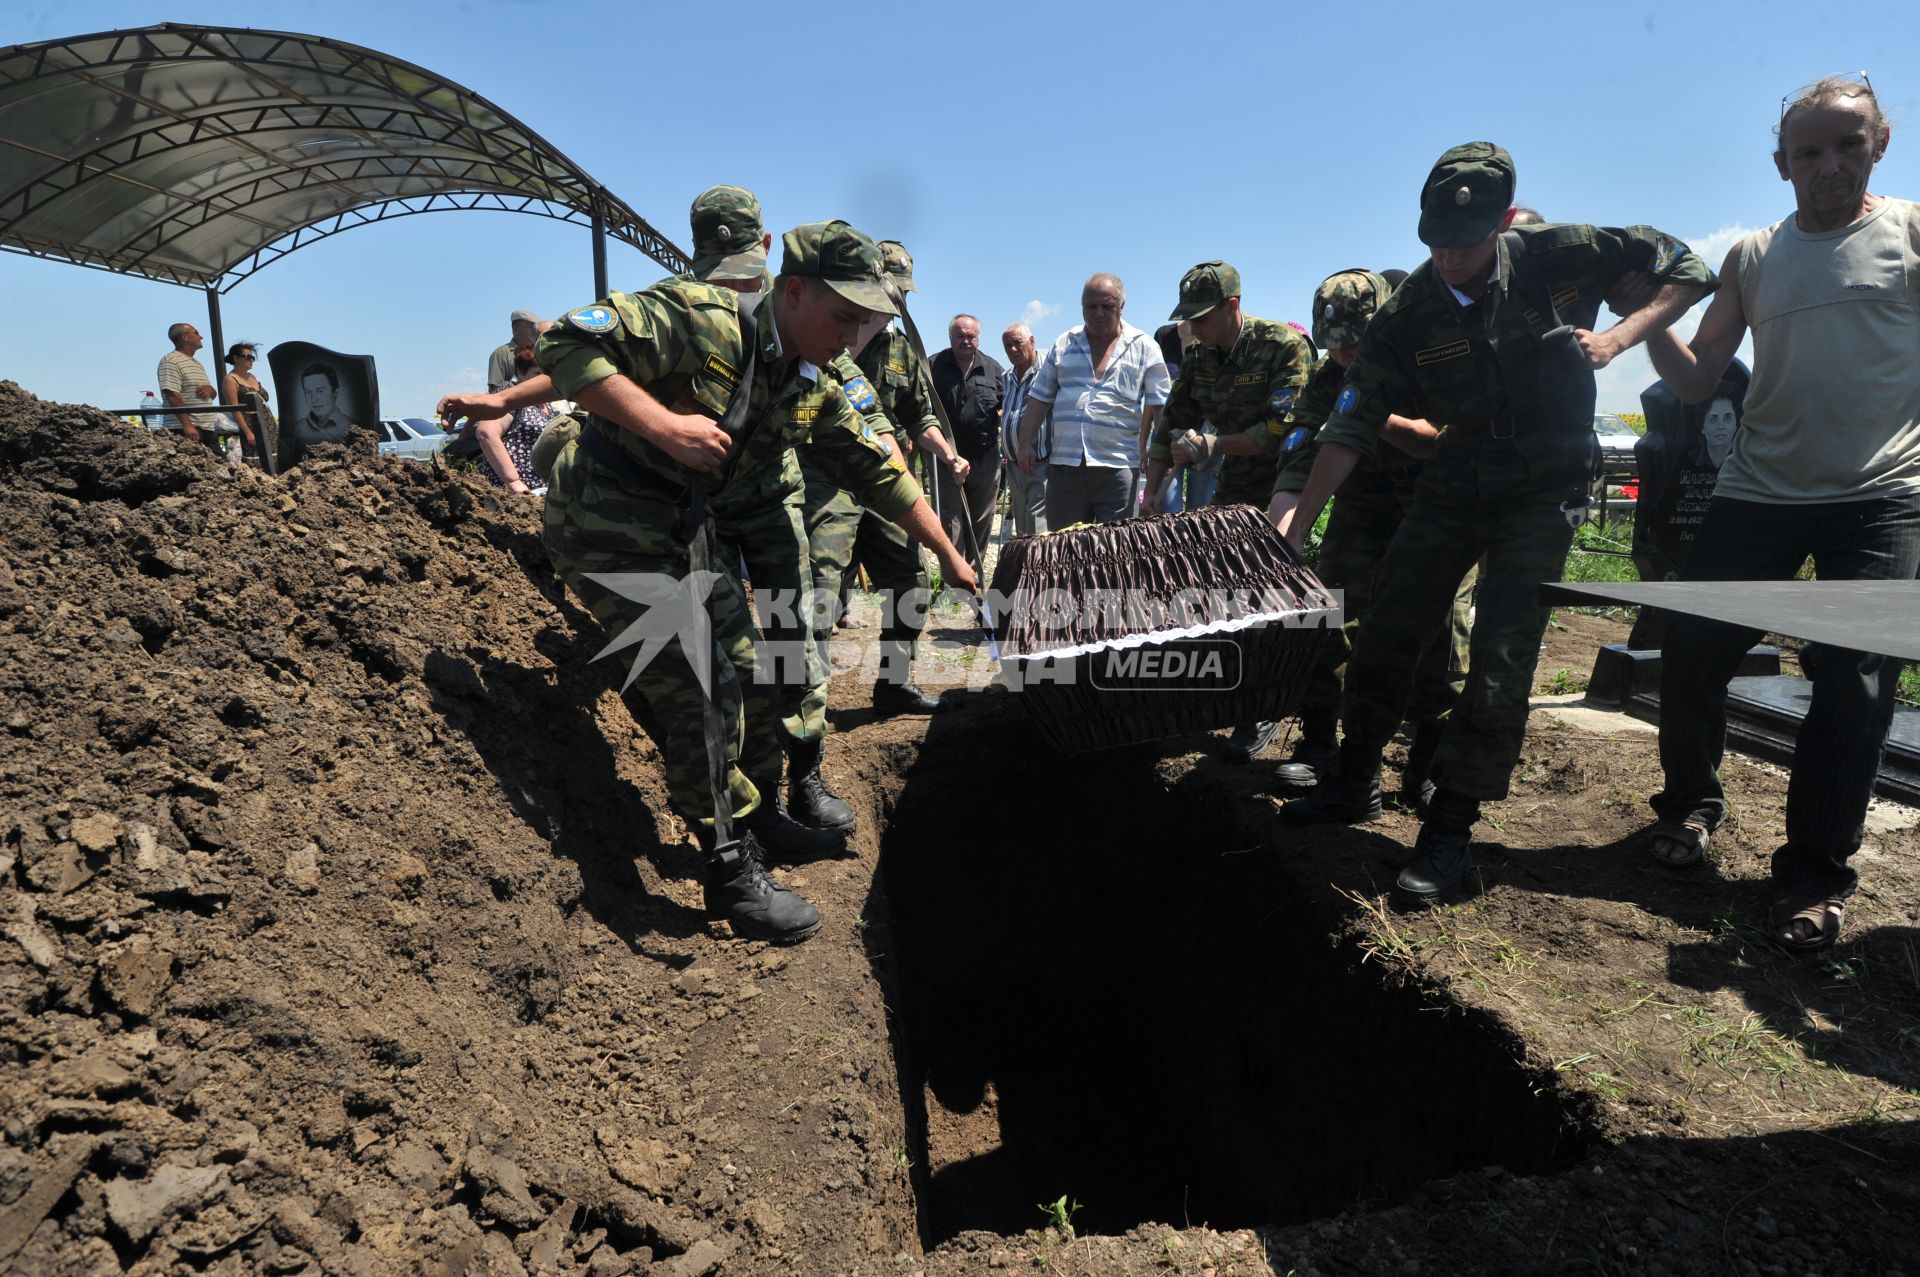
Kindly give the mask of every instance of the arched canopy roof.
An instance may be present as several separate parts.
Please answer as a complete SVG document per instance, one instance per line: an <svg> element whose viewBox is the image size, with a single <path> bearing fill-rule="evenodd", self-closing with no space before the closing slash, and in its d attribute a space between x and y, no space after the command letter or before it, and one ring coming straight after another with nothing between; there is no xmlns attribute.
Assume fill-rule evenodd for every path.
<svg viewBox="0 0 1920 1277"><path fill-rule="evenodd" d="M604 229L674 272L687 269L686 254L540 136L486 99L422 68L359 46L309 35L171 24L0 48L0 248L221 292L299 246L355 226L416 213L465 208L528 212L586 225L604 218Z"/></svg>

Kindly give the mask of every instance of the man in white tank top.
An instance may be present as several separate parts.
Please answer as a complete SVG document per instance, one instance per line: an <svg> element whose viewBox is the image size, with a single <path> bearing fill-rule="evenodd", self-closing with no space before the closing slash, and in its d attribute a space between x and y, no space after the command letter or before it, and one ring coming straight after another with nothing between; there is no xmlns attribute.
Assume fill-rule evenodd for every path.
<svg viewBox="0 0 1920 1277"><path fill-rule="evenodd" d="M1774 161L1796 196L1795 214L1735 245L1724 261L1721 286L1689 345L1664 330L1647 340L1651 361L1671 388L1687 403L1709 398L1747 330L1754 334L1755 357L1745 416L1682 574L1692 580L1788 579L1811 555L1820 579L1914 579L1920 570L1920 205L1868 193L1868 178L1890 141L1890 130L1867 78L1863 75L1824 79L1785 100ZM1867 653L1810 646L1801 661L1813 684L1810 709L1800 731L1789 789L1786 842L1775 854L1771 938L1791 950L1817 950L1832 945L1858 878L1848 861L1858 847L1892 712L1900 662ZM1653 856L1670 867L1697 863L1727 808L1717 774L1724 750L1726 686L1758 631L1677 616L1663 657L1660 746L1666 788L1654 798Z"/></svg>

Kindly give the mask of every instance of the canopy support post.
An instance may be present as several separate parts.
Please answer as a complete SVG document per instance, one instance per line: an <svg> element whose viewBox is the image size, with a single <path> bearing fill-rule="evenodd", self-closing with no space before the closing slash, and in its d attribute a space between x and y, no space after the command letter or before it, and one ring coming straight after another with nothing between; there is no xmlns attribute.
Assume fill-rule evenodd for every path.
<svg viewBox="0 0 1920 1277"><path fill-rule="evenodd" d="M594 286L593 296L596 300L605 298L609 295L607 260L605 213L599 190L596 186L590 196Z"/></svg>
<svg viewBox="0 0 1920 1277"><path fill-rule="evenodd" d="M213 383L217 389L225 372L222 361L226 352L220 305L220 295L216 285L210 283L206 288L209 316L209 330Z"/></svg>

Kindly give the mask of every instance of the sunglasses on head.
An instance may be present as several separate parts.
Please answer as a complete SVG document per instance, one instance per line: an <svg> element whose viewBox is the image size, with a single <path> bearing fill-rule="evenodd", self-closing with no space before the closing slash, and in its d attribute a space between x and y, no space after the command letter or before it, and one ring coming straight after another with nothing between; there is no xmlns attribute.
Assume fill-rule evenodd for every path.
<svg viewBox="0 0 1920 1277"><path fill-rule="evenodd" d="M1872 93L1872 87L1866 71L1858 71L1823 78L1802 86L1781 99L1781 118L1783 122L1794 105L1804 99L1814 90L1835 81L1859 86L1868 93ZM1855 92L1844 95L1849 97L1858 96Z"/></svg>

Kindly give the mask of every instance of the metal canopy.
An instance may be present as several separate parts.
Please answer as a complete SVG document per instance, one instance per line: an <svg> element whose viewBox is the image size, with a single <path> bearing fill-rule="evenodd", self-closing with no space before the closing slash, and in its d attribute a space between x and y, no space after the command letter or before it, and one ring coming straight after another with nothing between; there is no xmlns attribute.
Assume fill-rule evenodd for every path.
<svg viewBox="0 0 1920 1277"><path fill-rule="evenodd" d="M0 249L222 292L296 248L359 225L425 212L472 209L533 213L610 232L675 273L688 269L686 254L537 134L479 95L417 66L359 46L313 36L170 23L0 49ZM596 265L605 256L596 233Z"/></svg>

